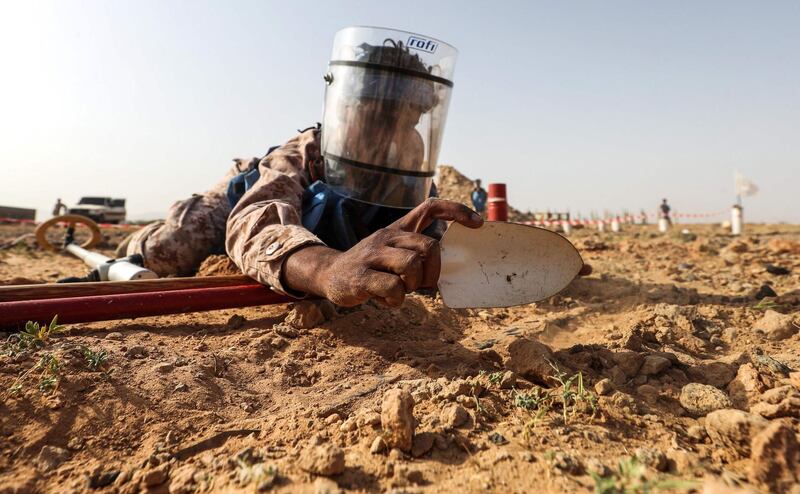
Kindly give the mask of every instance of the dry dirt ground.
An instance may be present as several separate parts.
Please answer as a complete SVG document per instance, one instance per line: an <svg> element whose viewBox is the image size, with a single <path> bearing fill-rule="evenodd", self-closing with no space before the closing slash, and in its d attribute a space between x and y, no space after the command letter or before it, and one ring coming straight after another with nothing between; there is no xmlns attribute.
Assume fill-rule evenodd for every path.
<svg viewBox="0 0 800 494"><path fill-rule="evenodd" d="M521 307L490 310L450 310L433 294L412 294L401 308L390 310L369 304L347 310L307 303L74 325L35 348L23 349L11 328L5 328L0 366L0 493L23 492L340 492L661 492L800 492L800 313L800 227L754 224L743 238L733 238L716 226L683 225L662 236L651 226L627 226L621 235L578 230L570 237L595 271L549 301ZM80 262L65 255L38 251L25 242L0 252L0 284L53 281L86 272ZM26 227L1 226L0 244L29 231ZM112 249L123 233L109 230L105 249Z"/></svg>

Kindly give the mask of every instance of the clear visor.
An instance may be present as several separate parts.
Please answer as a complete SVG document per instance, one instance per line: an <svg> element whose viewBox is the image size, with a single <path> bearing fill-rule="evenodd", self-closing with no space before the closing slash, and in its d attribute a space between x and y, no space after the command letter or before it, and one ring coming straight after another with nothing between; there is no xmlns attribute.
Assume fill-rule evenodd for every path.
<svg viewBox="0 0 800 494"><path fill-rule="evenodd" d="M341 194L363 202L399 208L413 208L428 197L436 167L452 86L451 80L457 51L440 41L401 31L358 27L344 29L337 34L330 66L325 102L321 141L326 181L331 188Z"/></svg>

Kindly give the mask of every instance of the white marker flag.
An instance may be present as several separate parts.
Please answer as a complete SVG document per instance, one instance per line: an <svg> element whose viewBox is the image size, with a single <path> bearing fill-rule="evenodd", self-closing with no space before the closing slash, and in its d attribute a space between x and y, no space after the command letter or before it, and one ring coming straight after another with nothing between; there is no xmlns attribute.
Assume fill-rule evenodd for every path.
<svg viewBox="0 0 800 494"><path fill-rule="evenodd" d="M754 183L747 179L743 177L740 172L736 171L735 174L735 182L736 194L742 196L751 196L755 195L758 191L758 187Z"/></svg>

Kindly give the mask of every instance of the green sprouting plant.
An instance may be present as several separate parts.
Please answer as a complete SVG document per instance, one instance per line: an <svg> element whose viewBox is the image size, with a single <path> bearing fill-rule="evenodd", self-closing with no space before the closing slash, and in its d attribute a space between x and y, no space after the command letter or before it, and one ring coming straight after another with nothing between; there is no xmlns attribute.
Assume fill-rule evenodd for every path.
<svg viewBox="0 0 800 494"><path fill-rule="evenodd" d="M753 309L762 311L773 310L777 310L779 311L787 307L786 306L778 303L773 300L763 299L759 301L759 302L752 306Z"/></svg>
<svg viewBox="0 0 800 494"><path fill-rule="evenodd" d="M522 392L514 390L515 395L514 400L514 406L530 411L538 410L547 401L552 399L548 392L542 390L542 388L535 387L529 392Z"/></svg>
<svg viewBox="0 0 800 494"><path fill-rule="evenodd" d="M490 383L495 385L499 385L501 383L504 373L502 372L494 372L489 374L488 374L487 378Z"/></svg>
<svg viewBox="0 0 800 494"><path fill-rule="evenodd" d="M8 338L7 345L7 354L10 356L29 350L35 350L46 345L52 335L68 332L69 330L63 326L58 324L56 314L49 325L41 325L37 322L28 321L23 331L13 334Z"/></svg>
<svg viewBox="0 0 800 494"><path fill-rule="evenodd" d="M526 442L529 441L532 433L539 421L551 410L553 399L552 394L548 391L543 390L542 388L534 387L528 392L521 392L514 389L514 406L525 410L529 415L529 419L523 423L523 437Z"/></svg>
<svg viewBox="0 0 800 494"><path fill-rule="evenodd" d="M103 367L108 358L108 354L104 350L94 351L86 347L82 347L81 349L90 370L96 371Z"/></svg>
<svg viewBox="0 0 800 494"><path fill-rule="evenodd" d="M619 459L618 470L604 477L594 472L589 472L595 483L595 494L647 494L664 490L689 490L697 487L697 482L669 477L663 477L650 480L646 479L646 467L633 457Z"/></svg>
<svg viewBox="0 0 800 494"><path fill-rule="evenodd" d="M238 458L238 481L242 486L252 485L255 492L261 492L269 490L275 483L278 475L278 471L276 467L272 465L266 465L263 463L250 464L250 463Z"/></svg>
<svg viewBox="0 0 800 494"><path fill-rule="evenodd" d="M591 410L594 417L597 407L597 398L595 394L585 389L581 372L570 376L565 372L560 369L552 362L548 362L550 366L554 369L554 375L551 377L561 386L557 393L561 403L563 420L565 424L569 422L569 418L574 416L579 406L587 405Z"/></svg>
<svg viewBox="0 0 800 494"><path fill-rule="evenodd" d="M61 363L57 357L51 353L44 353L39 359L36 364L21 374L8 389L8 394L13 395L19 393L22 389L29 376L39 370L38 383L38 389L43 393L56 390L60 379L60 375Z"/></svg>

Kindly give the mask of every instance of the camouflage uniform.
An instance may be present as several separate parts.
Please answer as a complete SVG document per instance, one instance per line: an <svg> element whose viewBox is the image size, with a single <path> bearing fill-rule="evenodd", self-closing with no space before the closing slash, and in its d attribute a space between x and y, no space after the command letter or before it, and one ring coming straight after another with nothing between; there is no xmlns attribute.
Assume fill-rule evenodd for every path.
<svg viewBox="0 0 800 494"><path fill-rule="evenodd" d="M281 273L286 256L300 247L313 244L324 245L322 241L302 226L302 203L303 193L310 183L322 177L318 128L304 131L262 159L238 160L222 181L208 191L177 202L171 207L165 220L153 223L134 233L120 254L142 254L147 267L162 276L184 276L192 274L207 256L225 250L234 262L246 275L284 294L287 290L281 282ZM227 196L228 183L236 174L255 166L259 166L260 178L231 211Z"/></svg>

